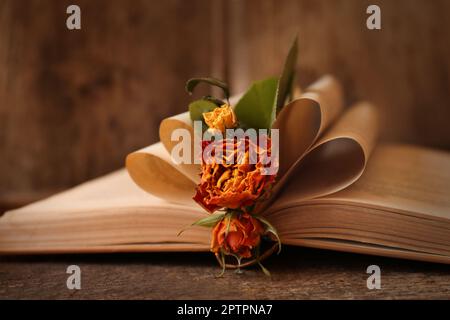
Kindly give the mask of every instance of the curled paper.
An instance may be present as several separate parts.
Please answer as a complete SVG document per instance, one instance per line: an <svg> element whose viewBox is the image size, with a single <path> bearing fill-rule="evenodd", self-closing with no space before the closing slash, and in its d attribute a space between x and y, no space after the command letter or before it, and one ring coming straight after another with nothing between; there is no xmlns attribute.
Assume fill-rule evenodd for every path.
<svg viewBox="0 0 450 320"><path fill-rule="evenodd" d="M261 206L261 210L266 209L271 204L285 184L291 179L295 180L303 191L301 195L305 198L316 197L335 192L353 183L362 173L375 141L378 130L376 110L370 103L362 102L348 109L343 114L343 94L341 85L333 76L326 75L314 83L283 108L273 125L273 129L279 129L280 141L280 167L272 196ZM160 126L160 143L143 149L131 154L127 157L126 166L132 178L142 189L166 200L181 203L189 202L195 191L195 186L198 182L200 169L199 164L174 164L169 155L178 141L172 141L172 133L177 129L187 129L193 138L195 134L187 112L163 120ZM194 162L194 152L192 144L191 157ZM335 173L337 169L337 174L329 175L330 170Z"/></svg>
<svg viewBox="0 0 450 320"><path fill-rule="evenodd" d="M126 157L126 165L129 175L138 186L147 192L169 201L177 203L192 203L192 192L195 188L195 183L191 180L187 174L182 173L179 167L175 166L172 162L169 154L160 142L130 154Z"/></svg>

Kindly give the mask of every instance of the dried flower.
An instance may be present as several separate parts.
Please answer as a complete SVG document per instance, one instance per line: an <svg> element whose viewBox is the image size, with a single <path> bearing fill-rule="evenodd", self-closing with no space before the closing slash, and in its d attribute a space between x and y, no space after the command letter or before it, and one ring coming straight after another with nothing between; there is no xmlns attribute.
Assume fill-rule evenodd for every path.
<svg viewBox="0 0 450 320"><path fill-rule="evenodd" d="M220 132L225 132L225 129L235 128L237 125L237 121L236 116L229 104L225 104L220 107L216 108L210 112L203 113L203 117L206 123L210 129L216 129L222 131Z"/></svg>
<svg viewBox="0 0 450 320"><path fill-rule="evenodd" d="M247 138L237 139L224 139L212 142L209 145L212 151L208 162L204 160L202 164L201 181L197 187L197 191L193 199L211 213L221 208L237 209L246 212L250 206L254 205L256 201L263 200L268 193L275 179L275 175L268 175L264 174L264 169L268 164L270 156L270 150L271 146L269 137L264 137L267 139L266 148L257 145ZM214 148L218 143L223 151L222 157L216 157ZM253 159L251 154L256 155L256 159Z"/></svg>
<svg viewBox="0 0 450 320"><path fill-rule="evenodd" d="M248 258L252 257L252 250L260 244L262 234L264 233L263 225L256 219L247 213L225 216L214 228L212 232L211 251L218 254L221 250L226 254L233 254L240 258Z"/></svg>

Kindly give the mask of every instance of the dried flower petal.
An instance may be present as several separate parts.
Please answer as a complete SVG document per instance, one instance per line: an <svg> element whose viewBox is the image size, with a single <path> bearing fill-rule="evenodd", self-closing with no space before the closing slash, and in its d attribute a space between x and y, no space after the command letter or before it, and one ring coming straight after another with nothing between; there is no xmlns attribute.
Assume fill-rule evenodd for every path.
<svg viewBox="0 0 450 320"><path fill-rule="evenodd" d="M212 232L211 251L217 254L221 250L228 254L233 254L242 258L250 258L252 255L252 250L260 244L261 238L264 231L263 225L256 219L246 213L229 216L219 222L214 228Z"/></svg>
<svg viewBox="0 0 450 320"><path fill-rule="evenodd" d="M202 165L201 181L197 187L197 191L193 199L211 213L221 208L237 209L246 212L248 207L254 205L257 201L262 200L270 189L275 180L275 175L267 175L263 174L263 170L268 161L266 157L270 157L270 138L267 136L268 141L267 146L267 150L253 143L250 139L246 138L236 141L226 139L212 142L208 145L213 149L215 145L220 144L224 151L221 159L216 159L213 151L208 162L204 161ZM256 161L250 161L250 152L256 152ZM227 149L227 145L232 145L233 148ZM227 163L227 160L233 160L233 163ZM244 151L244 156L238 155Z"/></svg>
<svg viewBox="0 0 450 320"><path fill-rule="evenodd" d="M237 124L236 116L233 110L228 104L225 104L220 107L216 108L210 112L203 113L203 117L206 123L210 129L216 129L222 131L220 132L225 132L225 129L235 128Z"/></svg>

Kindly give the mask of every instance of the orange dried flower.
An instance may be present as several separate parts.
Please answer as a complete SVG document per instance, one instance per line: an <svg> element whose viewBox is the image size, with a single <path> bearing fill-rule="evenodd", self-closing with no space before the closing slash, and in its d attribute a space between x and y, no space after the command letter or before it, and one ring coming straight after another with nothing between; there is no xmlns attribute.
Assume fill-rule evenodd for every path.
<svg viewBox="0 0 450 320"><path fill-rule="evenodd" d="M203 113L203 117L206 123L210 129L216 129L222 131L220 132L225 132L225 129L234 128L236 127L237 123L236 115L232 109L229 104L225 104L220 107L216 108L210 112Z"/></svg>
<svg viewBox="0 0 450 320"><path fill-rule="evenodd" d="M219 253L221 249L227 254L234 254L243 258L250 258L252 255L252 250L260 243L262 234L264 233L264 229L261 223L250 215L246 213L236 216L226 217L215 226L212 232L211 251L215 253Z"/></svg>
<svg viewBox="0 0 450 320"><path fill-rule="evenodd" d="M267 164L270 153L271 146L269 137L265 137L267 150L253 143L250 139L246 138L238 140L225 139L211 142L213 150L215 145L222 144L222 148L223 152L222 157L216 157L213 151L208 163L203 158L201 177L201 181L197 187L197 191L193 199L211 213L221 208L237 209L246 212L248 207L253 205L259 200L264 199L270 188L275 180L275 175L265 175L263 171ZM256 155L256 162L251 157L251 152ZM229 165L229 161L230 159L233 159L233 163ZM230 144L233 148L228 147Z"/></svg>

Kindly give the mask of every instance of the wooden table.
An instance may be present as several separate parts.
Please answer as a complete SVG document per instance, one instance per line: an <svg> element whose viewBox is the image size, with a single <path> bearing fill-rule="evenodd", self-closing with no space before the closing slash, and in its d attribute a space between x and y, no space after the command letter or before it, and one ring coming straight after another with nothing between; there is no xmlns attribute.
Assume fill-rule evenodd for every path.
<svg viewBox="0 0 450 320"><path fill-rule="evenodd" d="M450 266L319 250L291 247L285 246L281 255L270 258L265 264L272 274L271 278L266 277L258 268L246 270L242 276L229 270L220 278L214 277L220 270L212 255L203 253L181 254L170 253L82 255L38 256L18 257L6 256L0 257L0 298L59 299L419 299L450 299ZM81 268L81 290L68 290L66 286L67 277L66 268L74 263ZM366 268L374 263L381 268L381 290L368 290L366 284L367 277Z"/></svg>

